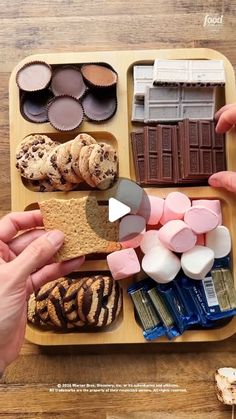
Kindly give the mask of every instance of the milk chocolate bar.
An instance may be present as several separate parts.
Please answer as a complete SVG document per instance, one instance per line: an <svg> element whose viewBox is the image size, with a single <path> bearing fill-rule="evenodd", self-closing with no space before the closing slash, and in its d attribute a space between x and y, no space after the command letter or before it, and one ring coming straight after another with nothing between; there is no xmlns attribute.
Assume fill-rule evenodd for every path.
<svg viewBox="0 0 236 419"><path fill-rule="evenodd" d="M147 86L152 86L153 82L153 65L137 65L133 67L134 88L134 96L135 100L142 100L144 99L145 91Z"/></svg>
<svg viewBox="0 0 236 419"><path fill-rule="evenodd" d="M147 87L146 90L144 102L144 123L167 122L171 121L174 122L183 120L184 118L195 119L213 120L215 111L215 87L184 87L180 86L176 87Z"/></svg>
<svg viewBox="0 0 236 419"><path fill-rule="evenodd" d="M144 128L144 150L145 154L146 176L146 183L151 184L156 182L159 178L159 154L157 138L157 131L156 127L147 126L145 127Z"/></svg>
<svg viewBox="0 0 236 419"><path fill-rule="evenodd" d="M149 126L144 127L144 148L146 171L146 184L154 184L156 183L163 184L175 183L177 176L177 162L175 158L177 154L177 139L176 126L159 125L155 127Z"/></svg>
<svg viewBox="0 0 236 419"><path fill-rule="evenodd" d="M223 86L225 83L225 73L223 60L160 60L156 59L154 63L153 79L153 83L155 86L160 85L170 85L174 86L179 85L213 86L218 85Z"/></svg>
<svg viewBox="0 0 236 419"><path fill-rule="evenodd" d="M147 182L146 161L144 153L144 134L143 130L141 130L131 133L131 141L134 160L135 171L136 175L136 181L141 184L145 183Z"/></svg>
<svg viewBox="0 0 236 419"><path fill-rule="evenodd" d="M140 130L131 134L131 138L137 182L141 184L168 185L175 184L206 184L210 175L218 171L225 170L226 166L225 159L225 150L224 137L215 133L215 129L214 122L206 121L195 121L185 120L177 125L167 125L145 126L143 130Z"/></svg>
<svg viewBox="0 0 236 419"><path fill-rule="evenodd" d="M176 126L157 125L157 138L159 150L159 182L166 184L176 183L177 179L177 166L178 162L177 155L177 135Z"/></svg>
<svg viewBox="0 0 236 419"><path fill-rule="evenodd" d="M181 155L183 160L181 177L184 179L207 179L211 174L225 169L225 151L223 135L219 135L215 133L215 127L213 122L203 121L194 121L184 120L184 123L179 123L180 135L180 143Z"/></svg>

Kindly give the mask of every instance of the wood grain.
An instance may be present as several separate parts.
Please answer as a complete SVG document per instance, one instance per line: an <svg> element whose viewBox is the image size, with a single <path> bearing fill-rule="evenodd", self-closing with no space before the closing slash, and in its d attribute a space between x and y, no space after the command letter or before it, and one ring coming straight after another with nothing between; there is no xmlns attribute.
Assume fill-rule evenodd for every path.
<svg viewBox="0 0 236 419"><path fill-rule="evenodd" d="M227 365L236 366L236 340L234 336L226 342L176 345L121 346L41 348L27 343L23 346L21 356L8 368L0 386L0 418L16 419L35 418L123 419L127 418L134 419L186 419L230 418L230 408L222 405L217 401L214 392L213 375L216 368ZM10 210L9 139L8 110L8 81L10 72L18 61L30 54L47 52L99 50L106 49L137 49L185 47L208 47L218 50L229 58L236 68L235 31L235 1L198 1L193 2L168 0L155 1L121 0L89 0L85 2L81 0L11 0L1 0L0 11L0 131L1 135L0 150L1 162L0 166L1 216ZM187 389L187 393L139 394L128 393L112 394L55 393L49 392L49 388L61 383L84 383L94 383L175 383ZM223 15L223 24L219 26L203 26L205 15Z"/></svg>

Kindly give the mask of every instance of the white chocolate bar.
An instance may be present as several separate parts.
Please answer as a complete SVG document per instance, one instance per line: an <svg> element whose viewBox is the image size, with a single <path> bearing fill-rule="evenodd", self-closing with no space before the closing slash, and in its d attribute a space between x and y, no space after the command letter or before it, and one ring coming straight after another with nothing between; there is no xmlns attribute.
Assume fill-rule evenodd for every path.
<svg viewBox="0 0 236 419"><path fill-rule="evenodd" d="M170 84L176 84L180 83L194 85L194 84L213 85L225 85L225 73L223 60L160 60L156 59L154 64L153 79L153 85Z"/></svg>

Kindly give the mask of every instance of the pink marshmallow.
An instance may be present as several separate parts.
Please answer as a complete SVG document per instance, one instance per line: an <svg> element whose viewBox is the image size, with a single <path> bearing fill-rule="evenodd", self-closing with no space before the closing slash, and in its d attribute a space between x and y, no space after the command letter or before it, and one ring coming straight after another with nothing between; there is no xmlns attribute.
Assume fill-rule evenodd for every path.
<svg viewBox="0 0 236 419"><path fill-rule="evenodd" d="M165 200L163 216L161 217L160 222L163 225L169 221L172 220L179 220L183 219L185 213L191 206L191 202L189 198L184 194L180 192L173 192L169 194Z"/></svg>
<svg viewBox="0 0 236 419"><path fill-rule="evenodd" d="M209 200L201 199L199 200L193 200L192 202L192 206L199 206L199 205L209 209L216 213L219 217L219 225L222 225L222 217L221 204L220 200Z"/></svg>
<svg viewBox="0 0 236 419"><path fill-rule="evenodd" d="M185 223L197 234L202 234L212 230L218 226L219 222L219 216L214 212L212 210L202 206L199 206L195 205L186 211L184 218Z"/></svg>
<svg viewBox="0 0 236 419"><path fill-rule="evenodd" d="M191 249L195 246L197 239L196 235L193 232L190 227L181 220L174 220L167 222L164 226L160 228L158 236L162 244L167 248L172 251L179 253L185 252Z"/></svg>
<svg viewBox="0 0 236 419"><path fill-rule="evenodd" d="M146 230L146 222L144 218L138 215L128 215L124 217L123 217L119 225L119 241L120 241L123 248L135 248L139 246L142 240L144 234Z"/></svg>
<svg viewBox="0 0 236 419"><path fill-rule="evenodd" d="M196 245L205 246L205 236L204 234L200 234L196 236L198 237L197 238Z"/></svg>
<svg viewBox="0 0 236 419"><path fill-rule="evenodd" d="M107 263L112 276L115 280L126 278L140 272L141 269L140 264L138 258L134 249L124 249L122 250L113 252L107 256Z"/></svg>
<svg viewBox="0 0 236 419"><path fill-rule="evenodd" d="M140 207L138 211L138 214L144 217L148 225L157 225L159 222L163 214L164 204L164 199L155 196L143 194L143 198Z"/></svg>

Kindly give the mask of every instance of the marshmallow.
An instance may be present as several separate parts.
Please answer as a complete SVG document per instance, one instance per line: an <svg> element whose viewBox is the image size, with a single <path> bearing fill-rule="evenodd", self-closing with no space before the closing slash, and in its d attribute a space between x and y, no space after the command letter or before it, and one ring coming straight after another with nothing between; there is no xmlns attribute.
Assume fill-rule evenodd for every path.
<svg viewBox="0 0 236 419"><path fill-rule="evenodd" d="M202 199L198 200L193 200L192 202L192 206L199 206L199 205L212 210L214 212L219 216L219 225L223 224L222 223L222 216L221 205L220 200L207 200Z"/></svg>
<svg viewBox="0 0 236 419"><path fill-rule="evenodd" d="M164 204L164 199L155 196L143 194L143 198L139 209L138 214L142 216L146 219L146 223L150 225L157 225L159 222L163 214Z"/></svg>
<svg viewBox="0 0 236 419"><path fill-rule="evenodd" d="M217 228L212 231L211 231L206 234L206 246L213 250L216 259L217 258L221 258L226 256L230 253L231 249L231 240L230 233L227 227L223 226L218 226Z"/></svg>
<svg viewBox="0 0 236 419"><path fill-rule="evenodd" d="M131 209L131 214L137 214L139 208L141 204L143 196L143 189L138 185L134 182L131 181L127 179L123 179L119 182L115 198L117 200L130 207Z"/></svg>
<svg viewBox="0 0 236 419"><path fill-rule="evenodd" d="M124 249L122 250L113 252L107 256L107 262L110 272L111 270L112 277L116 280L126 278L140 272L141 269L140 264L138 258L134 249Z"/></svg>
<svg viewBox="0 0 236 419"><path fill-rule="evenodd" d="M156 230L148 230L144 235L142 240L140 244L141 249L144 254L148 253L153 247L162 246L162 245L159 239L159 232Z"/></svg>
<svg viewBox="0 0 236 419"><path fill-rule="evenodd" d="M142 268L147 275L159 283L167 283L174 279L178 273L181 267L180 259L173 253L169 250L161 246L156 247L152 248L149 252L144 255L142 262Z"/></svg>
<svg viewBox="0 0 236 419"><path fill-rule="evenodd" d="M214 262L214 254L213 250L207 247L197 245L192 249L187 252L182 254L181 261L181 265L184 272L187 276L193 279L199 280L200 279L204 279L208 272L212 269Z"/></svg>
<svg viewBox="0 0 236 419"><path fill-rule="evenodd" d="M210 209L206 208L202 206L197 206L196 204L196 206L189 208L186 212L184 218L185 223L189 225L189 226L196 234L200 234L205 233L212 230L218 226L219 222L219 216L214 212Z"/></svg>
<svg viewBox="0 0 236 419"><path fill-rule="evenodd" d="M205 235L203 234L199 234L198 236L197 234L197 239L196 244L201 246L205 246Z"/></svg>
<svg viewBox="0 0 236 419"><path fill-rule="evenodd" d="M146 230L146 222L144 218L138 215L130 215L123 217L119 225L119 240L121 243L123 248L135 248L139 246L143 238L143 236Z"/></svg>
<svg viewBox="0 0 236 419"><path fill-rule="evenodd" d="M167 222L164 226L159 229L159 239L163 245L172 251L180 253L185 252L191 249L195 246L197 238L196 236L187 224L186 224L181 220L174 220Z"/></svg>
<svg viewBox="0 0 236 419"><path fill-rule="evenodd" d="M165 200L164 206L164 210L163 215L160 221L162 225L171 220L182 220L187 209L191 208L191 202L189 198L184 194L180 192L173 192L169 194Z"/></svg>

